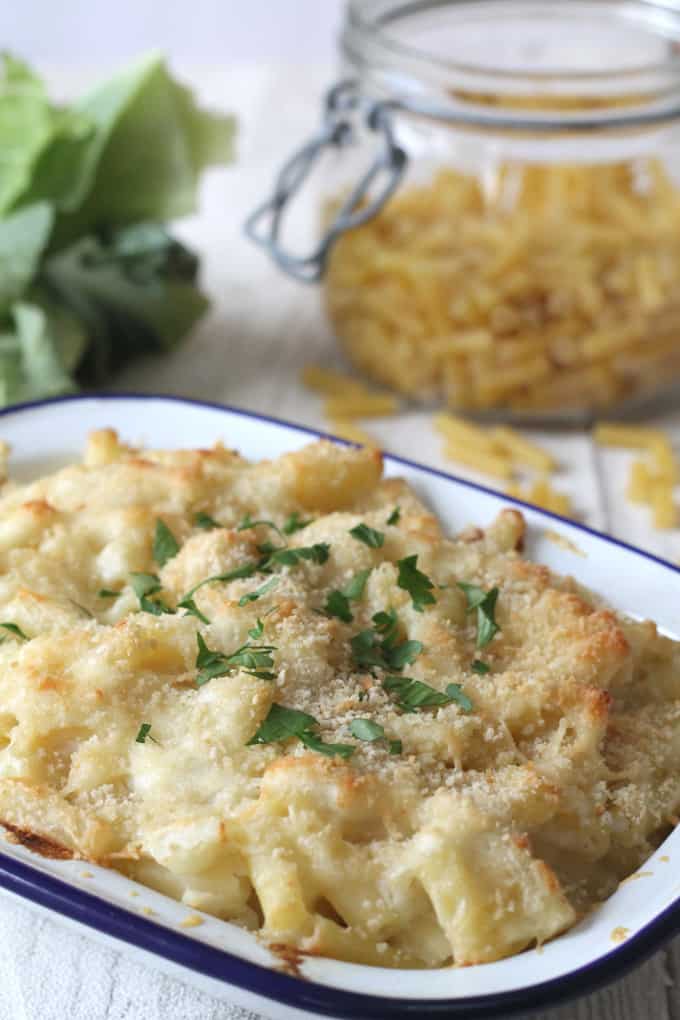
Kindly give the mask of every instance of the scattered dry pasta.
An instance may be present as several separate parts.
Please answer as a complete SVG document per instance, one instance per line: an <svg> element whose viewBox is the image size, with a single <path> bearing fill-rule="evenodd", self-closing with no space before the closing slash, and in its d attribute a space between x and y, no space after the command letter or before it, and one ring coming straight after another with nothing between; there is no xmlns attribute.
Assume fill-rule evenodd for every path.
<svg viewBox="0 0 680 1020"><path fill-rule="evenodd" d="M417 399L442 399L452 408L482 410L501 407L521 412L549 413L604 407L654 390L680 370L680 303L680 194L656 159L607 165L540 165L500 164L490 184L452 169L441 170L429 183L404 189L376 217L340 238L331 255L326 280L326 303L337 335L352 361L369 377Z"/></svg>
<svg viewBox="0 0 680 1020"><path fill-rule="evenodd" d="M395 414L398 409L398 401L393 396L380 394L363 393L328 397L324 404L324 413L329 419L349 420L359 418L385 417Z"/></svg>
<svg viewBox="0 0 680 1020"><path fill-rule="evenodd" d="M393 395L371 389L361 382L347 375L318 365L310 364L305 367L301 375L301 381L306 388L326 397L323 410L328 423L328 428L334 434L351 442L375 448L378 444L376 440L354 423L357 419L383 417L395 414L399 409L399 401Z"/></svg>
<svg viewBox="0 0 680 1020"><path fill-rule="evenodd" d="M438 413L433 420L434 428L443 436L445 443L443 452L447 458L485 474L504 480L513 479L516 469L532 468L545 472L557 471L558 464L551 454L513 428L508 427L484 428L447 413Z"/></svg>
<svg viewBox="0 0 680 1020"><path fill-rule="evenodd" d="M656 528L666 530L675 527L677 522L677 513L674 500L674 487L680 480L680 468L669 438L662 430L650 427L622 425L615 423L600 423L593 429L593 437L600 445L642 450L647 458L634 460L631 465L626 495L631 502L651 506L653 523Z"/></svg>
<svg viewBox="0 0 680 1020"><path fill-rule="evenodd" d="M511 485L506 490L508 495L522 500L561 516L574 517L574 508L568 495L553 488L548 479L544 478L538 480L526 488L519 485Z"/></svg>
<svg viewBox="0 0 680 1020"><path fill-rule="evenodd" d="M666 435L662 430L645 426L627 425L616 423L600 422L593 428L593 439L600 445L633 449L651 450L668 442Z"/></svg>
<svg viewBox="0 0 680 1020"><path fill-rule="evenodd" d="M377 448L379 445L375 439L353 422L340 420L330 420L329 427L333 435L359 445L364 446Z"/></svg>
<svg viewBox="0 0 680 1020"><path fill-rule="evenodd" d="M346 396L366 393L367 389L363 383L344 374L312 364L305 366L301 374L301 381L305 387L318 393L329 396Z"/></svg>

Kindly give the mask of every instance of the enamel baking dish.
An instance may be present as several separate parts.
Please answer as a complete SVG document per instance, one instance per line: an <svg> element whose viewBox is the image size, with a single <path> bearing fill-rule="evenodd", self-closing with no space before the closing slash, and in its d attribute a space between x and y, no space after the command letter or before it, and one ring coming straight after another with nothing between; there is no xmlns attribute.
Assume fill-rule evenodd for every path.
<svg viewBox="0 0 680 1020"><path fill-rule="evenodd" d="M646 864L603 905L571 930L543 947L495 963L465 968L452 967L430 971L386 970L319 958L303 958L285 965L250 933L207 915L200 927L182 928L187 908L114 872L80 862L48 859L8 842L0 844L0 889L100 937L221 998L280 1020L325 1016L374 1020L443 1017L500 1017L558 1003L612 980L643 959L680 928L680 885L675 870L680 851L680 830L673 833ZM11 409L0 414L0 438L12 444L11 475L22 482L80 457L86 435L91 429L112 426L128 441L163 447L209 446L219 439L252 459L267 458L298 448L320 434L258 415L170 397L110 396L64 398ZM654 619L667 633L680 636L680 570L670 564L575 523L523 505L529 526L526 554L559 572L572 573L621 611ZM502 494L389 455L385 462L387 475L404 475L453 532L471 523L484 525L513 500Z"/></svg>

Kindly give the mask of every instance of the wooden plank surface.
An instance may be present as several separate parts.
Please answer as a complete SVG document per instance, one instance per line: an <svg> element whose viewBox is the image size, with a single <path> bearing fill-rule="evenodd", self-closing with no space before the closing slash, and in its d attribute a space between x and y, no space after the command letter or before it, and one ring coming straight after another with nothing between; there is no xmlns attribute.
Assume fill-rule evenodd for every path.
<svg viewBox="0 0 680 1020"><path fill-rule="evenodd" d="M302 389L297 380L302 365L310 361L340 366L341 362L323 318L318 290L284 279L241 234L244 215L262 199L270 185L274 168L315 126L322 87L329 82L328 71L311 68L269 68L248 66L214 74L198 73L192 77L203 97L216 105L237 110L242 124L238 167L212 173L205 184L202 213L181 226L186 239L204 253L204 282L214 299L214 308L189 342L168 358L147 360L128 369L116 384L120 390L171 393L224 402L316 427L323 426L319 400ZM3 916L0 908L0 937L6 936L25 963L13 969L11 954L0 964L0 1015L12 981L21 984L13 1001L23 1004L21 1012L7 1013L7 1020L133 1020L251 1020L248 1014L225 1007L110 950L92 949L82 937L65 932L55 922L26 923L22 941L17 946L16 926L3 932ZM563 436L539 432L539 439L558 453L563 469L559 482L587 522L675 561L680 557L680 533L653 533L645 511L627 504L624 495L629 453L595 450L586 434L571 431ZM548 1020L680 1020L680 941L675 942L626 979L589 997L537 1016ZM388 450L449 471L426 411L410 408L397 418L369 426ZM317 198L312 189L302 205L297 237L314 230ZM662 421L680 441L680 416L675 414ZM84 1013L83 982L95 981L94 996ZM52 974L62 990L61 998L45 994ZM131 424L131 438L144 438L144 420ZM83 957L96 961L87 975L79 967Z"/></svg>

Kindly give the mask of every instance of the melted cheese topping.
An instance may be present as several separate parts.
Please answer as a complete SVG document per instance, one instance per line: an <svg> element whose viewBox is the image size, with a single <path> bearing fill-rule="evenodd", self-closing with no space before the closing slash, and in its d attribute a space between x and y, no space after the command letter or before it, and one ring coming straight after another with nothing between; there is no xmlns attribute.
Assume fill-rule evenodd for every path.
<svg viewBox="0 0 680 1020"><path fill-rule="evenodd" d="M23 487L6 484L0 495L0 621L16 625L29 640L6 628L0 650L0 820L21 838L119 869L197 909L243 924L280 945L366 963L407 967L478 963L507 956L562 932L646 858L670 826L680 803L680 698L678 644L658 635L654 625L620 619L574 583L520 557L524 519L507 509L485 531L473 528L452 541L402 480L382 480L379 454L318 443L274 461L252 465L226 449L144 453L123 446L111 430L92 435L84 462ZM473 709L455 702L405 713L382 684L385 672L357 667L350 644L355 635L374 626L374 613L395 612L400 636L424 646L405 674L440 691L458 683ZM293 549L328 543L328 560L274 566L275 584L255 601L239 602L269 579L264 573L205 585L193 597L207 623L181 609L161 615L144 612L129 582L133 572L158 573L162 598L170 609L199 581L263 558L259 545L283 541L267 524L237 530L245 515L282 525L293 511L310 523L285 539ZM276 678L263 680L240 667L197 686L197 633L210 649L229 655L248 642L259 617ZM354 746L351 758L324 755L293 739L250 745L273 703L313 715L321 741ZM458 581L499 590L495 617L501 629L481 653L492 671L475 675L476 625ZM412 555L434 584L435 603L419 612L398 581L398 560ZM328 594L370 569L362 596L351 603L352 623L323 614ZM161 569L153 560L153 539L158 519L172 531L181 549ZM349 730L355 719L368 719L384 728L385 739L360 741ZM383 545L372 549L349 533L360 522L384 533ZM194 523L202 511L222 526L203 531ZM136 739L143 722L152 726L145 743ZM390 753L390 741L401 741L401 754ZM398 504L398 523L386 522Z"/></svg>

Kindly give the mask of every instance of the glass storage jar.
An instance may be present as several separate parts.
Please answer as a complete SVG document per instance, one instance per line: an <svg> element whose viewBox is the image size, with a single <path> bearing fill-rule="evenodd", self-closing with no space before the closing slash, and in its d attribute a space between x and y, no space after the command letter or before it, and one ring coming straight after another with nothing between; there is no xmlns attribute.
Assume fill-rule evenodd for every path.
<svg viewBox="0 0 680 1020"><path fill-rule="evenodd" d="M281 266L303 279L322 278L327 312L344 352L363 375L414 399L447 404L451 409L517 418L579 418L604 410L627 410L647 404L680 377L680 11L675 3L640 0L566 0L561 3L508 0L350 0L342 36L343 81L329 93L323 130L292 158L277 179L274 195L249 221L250 236L267 245ZM318 157L332 155L324 186L321 241L311 256L297 257L284 250L281 238L284 210Z"/></svg>

